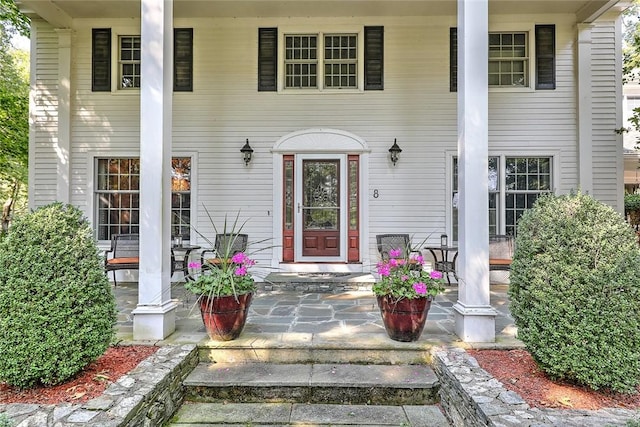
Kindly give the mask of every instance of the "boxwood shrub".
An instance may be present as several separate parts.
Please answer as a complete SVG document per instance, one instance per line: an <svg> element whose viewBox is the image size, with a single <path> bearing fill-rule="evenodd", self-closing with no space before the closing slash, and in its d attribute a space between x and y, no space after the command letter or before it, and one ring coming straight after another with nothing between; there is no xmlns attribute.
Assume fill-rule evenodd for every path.
<svg viewBox="0 0 640 427"><path fill-rule="evenodd" d="M518 329L518 335L542 370L551 377L585 385L593 389L603 388L632 393L640 380L640 250L633 231L620 214L590 196L579 193L562 196L546 196L539 198L533 208L524 213L519 222L510 284L511 311Z"/></svg>
<svg viewBox="0 0 640 427"><path fill-rule="evenodd" d="M16 218L8 234L0 241L0 332L0 381L22 388L61 383L73 376L105 352L113 337L116 316L114 297L103 269L103 264L90 227L80 210L72 206L55 203Z"/></svg>

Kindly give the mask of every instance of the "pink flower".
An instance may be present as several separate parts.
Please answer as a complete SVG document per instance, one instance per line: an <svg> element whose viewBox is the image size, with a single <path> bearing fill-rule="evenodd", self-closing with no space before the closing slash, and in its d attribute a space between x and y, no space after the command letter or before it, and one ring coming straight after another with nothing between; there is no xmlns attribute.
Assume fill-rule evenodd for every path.
<svg viewBox="0 0 640 427"><path fill-rule="evenodd" d="M245 276L247 273L247 269L245 266L241 266L237 268L234 273L237 276Z"/></svg>
<svg viewBox="0 0 640 427"><path fill-rule="evenodd" d="M201 267L201 263L197 262L189 262L188 264L188 268L193 269L197 269Z"/></svg>
<svg viewBox="0 0 640 427"><path fill-rule="evenodd" d="M396 258L401 256L401 249L393 249L389 251L389 256L393 258Z"/></svg>
<svg viewBox="0 0 640 427"><path fill-rule="evenodd" d="M236 264L242 264L244 263L246 258L247 258L245 254L241 252L237 252L239 253L234 254L232 258L231 259L232 262Z"/></svg>
<svg viewBox="0 0 640 427"><path fill-rule="evenodd" d="M421 265L424 264L424 257L421 255L412 255L411 259L415 261L416 263Z"/></svg>
<svg viewBox="0 0 640 427"><path fill-rule="evenodd" d="M422 282L418 282L413 284L413 289L414 289L416 293L420 294L424 294L423 295L427 293L427 289L426 285Z"/></svg>
<svg viewBox="0 0 640 427"><path fill-rule="evenodd" d="M407 275L402 275L401 277L401 281L403 281L403 282L408 280L409 278L409 276Z"/></svg>
<svg viewBox="0 0 640 427"><path fill-rule="evenodd" d="M381 276L389 276L390 274L390 268L388 264L384 263L379 263L377 267L378 270L378 274Z"/></svg>
<svg viewBox="0 0 640 427"><path fill-rule="evenodd" d="M393 258L389 260L389 266L392 267L397 267L399 264L399 260Z"/></svg>
<svg viewBox="0 0 640 427"><path fill-rule="evenodd" d="M443 274L439 271L434 270L430 272L430 277L433 279L441 279L443 276Z"/></svg>

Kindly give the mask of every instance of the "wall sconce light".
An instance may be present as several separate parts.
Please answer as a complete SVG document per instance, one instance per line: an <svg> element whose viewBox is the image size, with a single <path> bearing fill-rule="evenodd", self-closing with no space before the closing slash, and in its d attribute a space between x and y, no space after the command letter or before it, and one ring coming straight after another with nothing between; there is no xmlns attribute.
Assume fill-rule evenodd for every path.
<svg viewBox="0 0 640 427"><path fill-rule="evenodd" d="M398 146L397 141L398 140L394 139L394 144L389 149L391 162L392 162L395 167L399 157L399 153L401 153L402 149Z"/></svg>
<svg viewBox="0 0 640 427"><path fill-rule="evenodd" d="M252 159L252 154L254 150L253 150L249 144L249 142L247 138L245 145L239 151L243 154L243 158L246 166L249 164Z"/></svg>
<svg viewBox="0 0 640 427"><path fill-rule="evenodd" d="M447 247L448 245L448 238L447 234L442 234L441 237L441 247Z"/></svg>

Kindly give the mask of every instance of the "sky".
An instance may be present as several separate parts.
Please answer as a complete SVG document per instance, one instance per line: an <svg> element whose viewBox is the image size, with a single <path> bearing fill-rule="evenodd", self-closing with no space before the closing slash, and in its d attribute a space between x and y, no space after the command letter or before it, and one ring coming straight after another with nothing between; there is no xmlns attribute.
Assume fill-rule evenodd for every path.
<svg viewBox="0 0 640 427"><path fill-rule="evenodd" d="M28 51L30 50L30 39L23 36L18 35L12 39L12 44L13 44L15 48Z"/></svg>

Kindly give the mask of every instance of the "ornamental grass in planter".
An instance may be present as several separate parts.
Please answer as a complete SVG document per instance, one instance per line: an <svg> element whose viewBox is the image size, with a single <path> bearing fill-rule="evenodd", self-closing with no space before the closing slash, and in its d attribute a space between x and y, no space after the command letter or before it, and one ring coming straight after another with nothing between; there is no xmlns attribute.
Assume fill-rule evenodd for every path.
<svg viewBox="0 0 640 427"><path fill-rule="evenodd" d="M255 280L249 269L255 265L255 261L244 251L237 252L237 240L241 238L243 228L247 221L239 225L239 213L229 227L225 216L224 226L220 234L209 212L205 209L216 234L225 236L223 244L212 242L200 233L195 231L209 243L210 248L202 253L212 253L215 258L207 259L203 256L201 262L193 262L188 265L190 272L186 279L185 288L198 296L197 301L205 327L210 338L214 340L225 341L236 339L242 332L256 288Z"/></svg>

